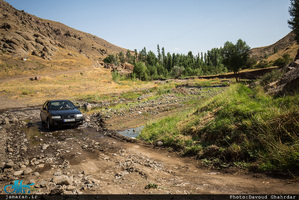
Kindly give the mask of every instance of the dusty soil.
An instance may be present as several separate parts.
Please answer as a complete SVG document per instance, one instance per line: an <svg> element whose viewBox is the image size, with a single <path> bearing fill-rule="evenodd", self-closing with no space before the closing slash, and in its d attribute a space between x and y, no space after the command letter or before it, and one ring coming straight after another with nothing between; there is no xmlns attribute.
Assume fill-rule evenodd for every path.
<svg viewBox="0 0 299 200"><path fill-rule="evenodd" d="M86 115L84 125L78 128L65 128L50 132L43 127L39 119L39 108L35 107L18 109L2 110L0 122L1 145L0 158L0 167L1 171L0 180L0 192L4 194L4 185L11 184L15 180L23 180L23 184L34 183L31 193L78 194L187 194L229 194L268 193L298 194L298 179L293 179L281 177L277 178L269 177L263 174L255 174L233 169L226 171L220 171L204 168L199 161L189 157L182 157L171 150L150 145L138 140L122 137L116 132L108 129L117 129L121 127L112 124L123 124L128 127L142 123L142 119L146 120L140 111L126 113L125 117L113 115L104 123L101 113ZM162 105L157 117L162 116L183 108L174 104L171 110L164 110ZM144 111L150 107L143 107Z"/></svg>

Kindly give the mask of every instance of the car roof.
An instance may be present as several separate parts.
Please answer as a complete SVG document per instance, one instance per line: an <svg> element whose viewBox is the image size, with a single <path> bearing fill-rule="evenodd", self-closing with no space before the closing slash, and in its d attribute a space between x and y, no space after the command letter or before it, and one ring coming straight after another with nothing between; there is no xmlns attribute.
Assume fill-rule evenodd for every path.
<svg viewBox="0 0 299 200"><path fill-rule="evenodd" d="M48 100L48 102L58 102L69 101L71 100Z"/></svg>

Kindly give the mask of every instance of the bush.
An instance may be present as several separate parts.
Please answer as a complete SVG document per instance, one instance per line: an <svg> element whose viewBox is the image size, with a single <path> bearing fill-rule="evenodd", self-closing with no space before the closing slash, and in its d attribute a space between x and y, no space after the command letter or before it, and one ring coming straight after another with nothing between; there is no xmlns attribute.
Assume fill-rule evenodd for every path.
<svg viewBox="0 0 299 200"><path fill-rule="evenodd" d="M278 67L282 68L286 66L291 63L292 59L291 59L289 54L284 54L282 58L278 58L278 59L274 61L273 65L276 66L280 66Z"/></svg>
<svg viewBox="0 0 299 200"><path fill-rule="evenodd" d="M146 66L141 62L137 62L139 63L136 63L133 70L133 75L134 73L136 77L143 81L148 80L149 78L148 74L148 70Z"/></svg>
<svg viewBox="0 0 299 200"><path fill-rule="evenodd" d="M261 80L260 84L263 86L265 86L272 82L279 80L282 76L283 74L282 70L272 70L272 71L264 75Z"/></svg>
<svg viewBox="0 0 299 200"><path fill-rule="evenodd" d="M118 71L113 71L112 73L111 71L112 78L115 82L120 81L126 80L130 78L128 75L123 75L117 72Z"/></svg>
<svg viewBox="0 0 299 200"><path fill-rule="evenodd" d="M266 68L271 66L270 63L264 60L260 61L257 65L256 63L255 68Z"/></svg>
<svg viewBox="0 0 299 200"><path fill-rule="evenodd" d="M116 60L114 56L114 55L111 54L109 55L105 58L104 59L103 61L106 63L111 63L111 64L115 62Z"/></svg>

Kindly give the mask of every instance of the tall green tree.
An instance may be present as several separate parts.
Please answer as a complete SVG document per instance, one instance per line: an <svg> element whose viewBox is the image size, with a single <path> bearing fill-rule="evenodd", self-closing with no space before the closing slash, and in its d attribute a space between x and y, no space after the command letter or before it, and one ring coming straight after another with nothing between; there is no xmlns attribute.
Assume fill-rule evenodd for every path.
<svg viewBox="0 0 299 200"><path fill-rule="evenodd" d="M123 52L121 51L119 54L119 59L120 63L124 63L125 61L125 57Z"/></svg>
<svg viewBox="0 0 299 200"><path fill-rule="evenodd" d="M151 51L149 51L147 55L146 60L147 65L151 65L152 66L156 65L157 61L156 55Z"/></svg>
<svg viewBox="0 0 299 200"><path fill-rule="evenodd" d="M142 63L144 62L139 62L137 63L136 63L133 70L133 75L134 73L136 77L143 81L148 79L147 67Z"/></svg>
<svg viewBox="0 0 299 200"><path fill-rule="evenodd" d="M291 18L288 22L290 27L295 33L295 38L298 44L299 44L299 0L291 0L291 5L289 9L289 12L291 16Z"/></svg>
<svg viewBox="0 0 299 200"><path fill-rule="evenodd" d="M238 73L241 68L245 66L248 60L249 56L249 52L250 48L246 43L246 42L240 39L239 39L236 44L234 44L231 42L227 41L224 45L222 52L223 56L223 64L230 70L234 72L237 82L238 80Z"/></svg>
<svg viewBox="0 0 299 200"><path fill-rule="evenodd" d="M132 64L132 56L130 50L127 50L126 55L126 60L127 62Z"/></svg>
<svg viewBox="0 0 299 200"><path fill-rule="evenodd" d="M159 44L157 46L158 60L159 64L161 61L161 56Z"/></svg>
<svg viewBox="0 0 299 200"><path fill-rule="evenodd" d="M135 64L137 62L138 58L138 54L137 49L134 49L135 54L134 63Z"/></svg>

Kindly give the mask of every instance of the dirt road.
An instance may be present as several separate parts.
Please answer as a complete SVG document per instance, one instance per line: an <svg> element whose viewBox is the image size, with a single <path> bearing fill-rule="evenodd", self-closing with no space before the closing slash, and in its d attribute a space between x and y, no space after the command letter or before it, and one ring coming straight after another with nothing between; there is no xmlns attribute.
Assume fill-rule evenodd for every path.
<svg viewBox="0 0 299 200"><path fill-rule="evenodd" d="M125 140L103 126L101 115L97 113L86 117L87 121L79 129L62 129L50 132L43 128L39 119L39 108L26 108L14 110L8 110L1 112L0 126L1 142L4 147L0 153L1 157L0 164L1 173L0 178L0 192L4 194L4 186L12 183L13 180L23 180L24 184L34 183L31 193L46 194L44 193L65 194L184 194L241 194L256 193L294 194L298 193L298 179L271 178L263 174L255 174L242 172L238 170L232 170L228 172L204 169L199 162L193 158L182 157L167 149L153 146L131 139ZM130 115L126 118L130 122Z"/></svg>

